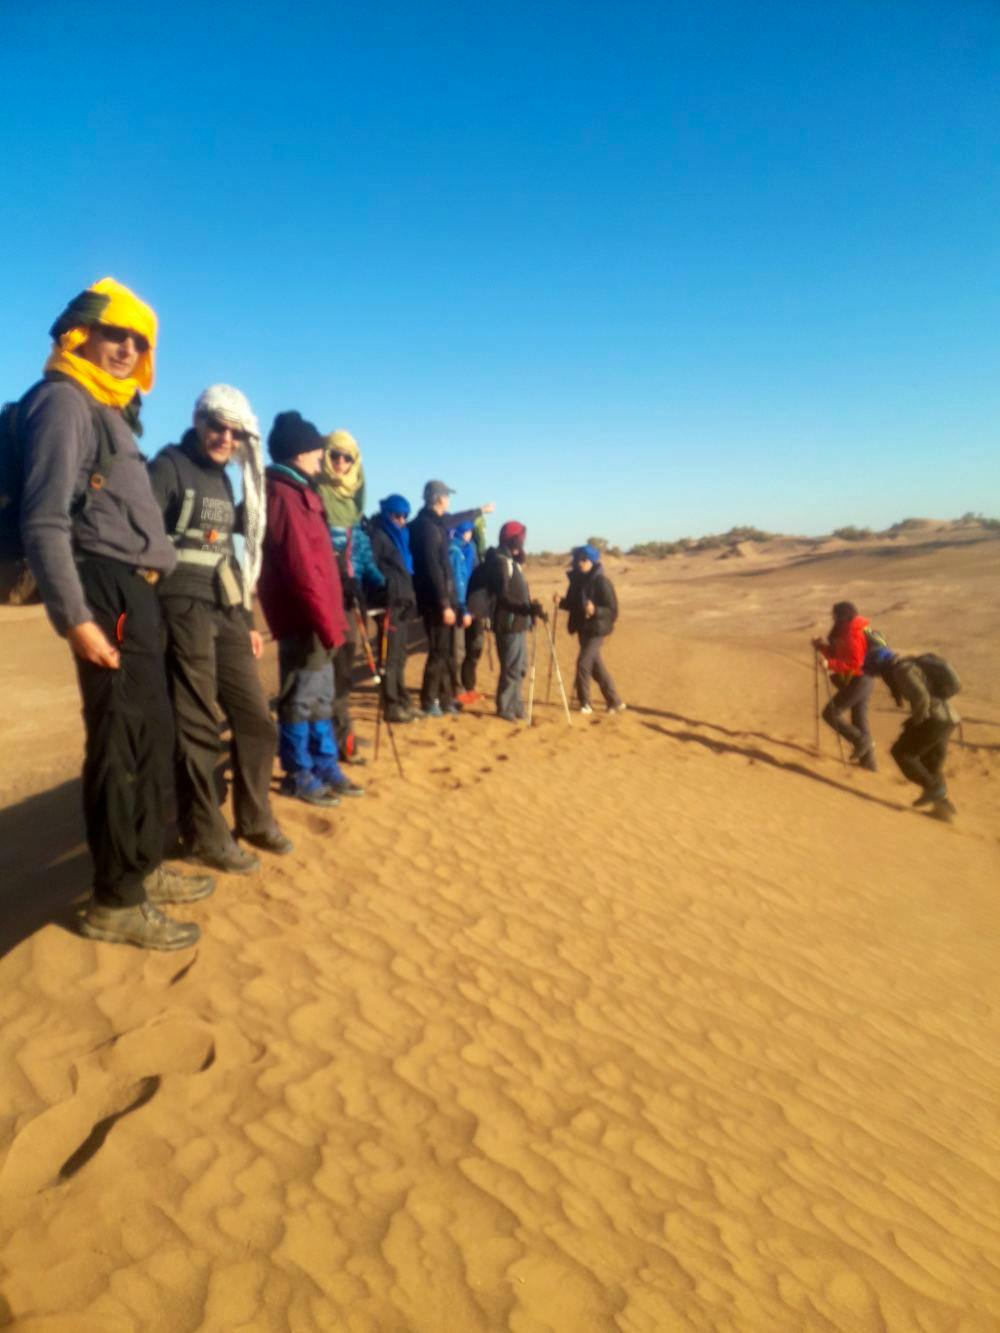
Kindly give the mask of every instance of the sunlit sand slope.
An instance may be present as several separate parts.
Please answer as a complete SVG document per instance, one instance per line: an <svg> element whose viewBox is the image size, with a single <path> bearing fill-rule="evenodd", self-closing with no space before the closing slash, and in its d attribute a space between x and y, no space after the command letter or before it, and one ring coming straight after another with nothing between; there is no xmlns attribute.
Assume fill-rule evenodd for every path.
<svg viewBox="0 0 1000 1333"><path fill-rule="evenodd" d="M984 1333L1000 1328L1000 992L997 976L1000 854L995 817L1000 716L988 588L997 586L999 542L887 556L861 552L804 562L759 551L751 561L612 562L624 616L606 654L631 709L565 721L539 646L535 727L510 728L480 705L458 719L396 729L403 779L382 734L379 760L360 773L369 794L327 813L276 800L296 851L249 878L219 877L216 896L190 910L205 931L197 951L164 956L86 942L70 932L73 896L87 887L73 783L80 735L68 664L36 612L8 613L0 635L20 646L0 670L0 684L60 700L59 709L11 717L1 774L0 857L9 951L0 963L0 1324L36 1331L350 1330L354 1333L663 1333L674 1330ZM902 719L884 693L875 716L882 771L845 771L829 731L815 754L810 636L827 628L830 602L849 596L903 647L945 649L964 677L965 747L953 746L949 781L960 818L950 827L918 814L885 752ZM534 569L532 589L547 597L562 574ZM361 734L373 736L372 694L360 692ZM574 657L560 626L556 634L567 679Z"/></svg>

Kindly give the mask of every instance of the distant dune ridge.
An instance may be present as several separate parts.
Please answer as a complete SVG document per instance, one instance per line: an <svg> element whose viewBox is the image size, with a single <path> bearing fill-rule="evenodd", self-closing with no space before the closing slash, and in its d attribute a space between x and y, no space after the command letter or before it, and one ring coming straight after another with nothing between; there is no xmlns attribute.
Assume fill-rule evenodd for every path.
<svg viewBox="0 0 1000 1333"><path fill-rule="evenodd" d="M220 876L215 896L189 910L205 931L196 952L164 956L83 941L70 928L87 883L77 780L82 736L72 664L37 606L0 610L0 936L0 1324L28 1333L323 1331L370 1333L717 1333L994 1333L1000 1326L1000 1019L997 785L1000 761L997 594L1000 542L989 523L920 521L891 536L738 542L675 559L608 555L623 614L605 653L630 711L566 721L540 645L534 727L509 728L479 705L457 719L397 728L405 782L386 748L363 773L368 797L324 813L275 798L296 852L243 880ZM886 752L903 719L880 685L873 714L880 772L844 771L828 730L815 751L811 636L825 632L838 599L853 600L900 649L944 652L961 674L963 734L947 765L959 819L950 827L920 815ZM546 602L566 585L561 564L528 563L532 592ZM361 735L373 737L373 693L357 691ZM575 655L560 616L555 635L567 682Z"/></svg>

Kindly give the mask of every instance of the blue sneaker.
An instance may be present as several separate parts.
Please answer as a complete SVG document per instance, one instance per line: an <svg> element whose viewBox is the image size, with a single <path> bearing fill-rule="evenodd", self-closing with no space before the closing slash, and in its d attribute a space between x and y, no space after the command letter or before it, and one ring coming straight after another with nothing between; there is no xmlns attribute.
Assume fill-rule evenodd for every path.
<svg viewBox="0 0 1000 1333"><path fill-rule="evenodd" d="M282 780L280 788L282 794L294 797L314 806L331 807L339 804L339 797L310 770L300 769L285 776Z"/></svg>
<svg viewBox="0 0 1000 1333"><path fill-rule="evenodd" d="M445 715L438 701L434 700L423 712L423 716L433 718L439 718Z"/></svg>

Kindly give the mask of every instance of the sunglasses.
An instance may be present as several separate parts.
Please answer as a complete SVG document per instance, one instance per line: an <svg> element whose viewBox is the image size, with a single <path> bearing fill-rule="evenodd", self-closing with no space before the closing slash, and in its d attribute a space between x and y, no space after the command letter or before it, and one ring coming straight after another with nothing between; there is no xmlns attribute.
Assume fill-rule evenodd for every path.
<svg viewBox="0 0 1000 1333"><path fill-rule="evenodd" d="M207 416L205 420L206 428L213 434L224 434L228 432L236 443L245 444L249 438L248 432L239 429L215 416Z"/></svg>
<svg viewBox="0 0 1000 1333"><path fill-rule="evenodd" d="M130 338L136 351L141 356L149 351L150 345L147 339L133 330L125 327L102 324L98 324L97 328L101 336L105 341L118 345L124 344Z"/></svg>
<svg viewBox="0 0 1000 1333"><path fill-rule="evenodd" d="M331 461L343 461L352 464L356 461L354 456L348 453L331 450L329 454Z"/></svg>

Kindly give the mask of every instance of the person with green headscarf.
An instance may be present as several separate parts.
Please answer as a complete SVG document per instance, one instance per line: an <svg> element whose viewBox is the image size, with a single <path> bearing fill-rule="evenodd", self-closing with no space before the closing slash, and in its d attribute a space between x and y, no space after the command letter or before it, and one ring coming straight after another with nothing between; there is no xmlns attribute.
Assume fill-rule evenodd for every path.
<svg viewBox="0 0 1000 1333"><path fill-rule="evenodd" d="M385 579L373 556L370 540L364 526L365 478L360 449L354 437L347 430L337 429L327 437L322 470L317 482L339 567L348 629L345 643L337 649L334 660L335 683L334 728L342 761L355 764L365 762L357 753L356 739L350 716L349 699L358 640L358 612L364 624L366 593L376 593L385 588Z"/></svg>

